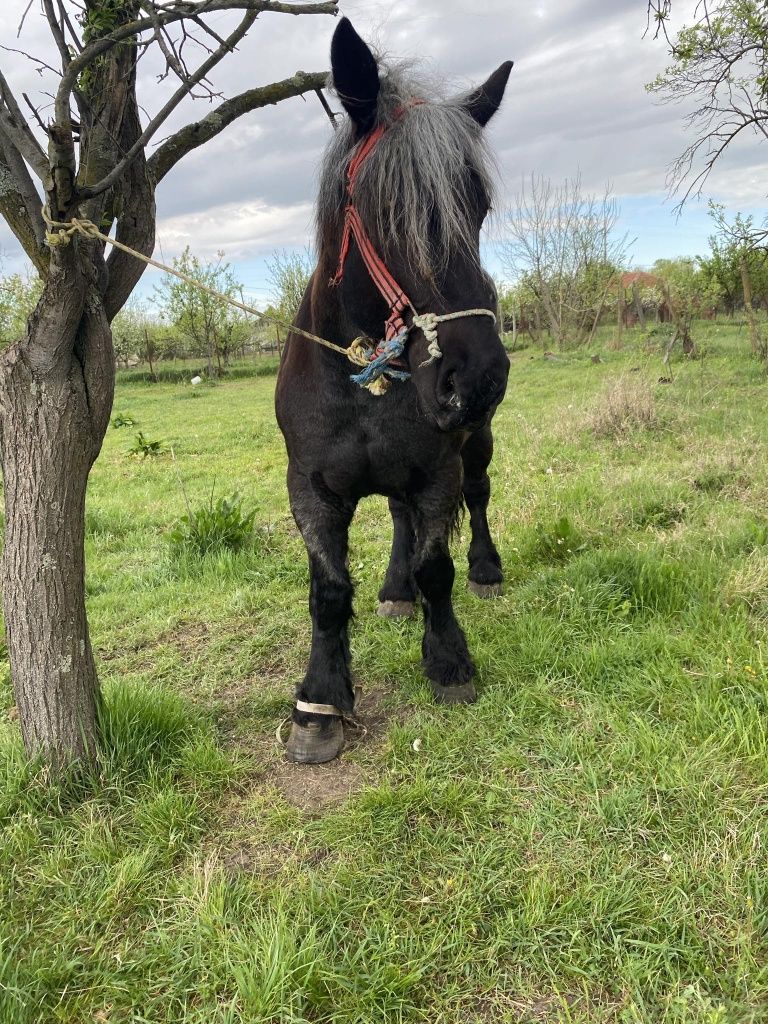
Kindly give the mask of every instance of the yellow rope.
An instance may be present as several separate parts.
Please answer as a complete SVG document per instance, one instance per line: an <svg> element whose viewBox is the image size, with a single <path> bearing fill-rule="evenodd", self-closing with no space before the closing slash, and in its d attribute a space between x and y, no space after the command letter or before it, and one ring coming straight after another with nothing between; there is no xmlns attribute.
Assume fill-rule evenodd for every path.
<svg viewBox="0 0 768 1024"><path fill-rule="evenodd" d="M42 210L42 216L47 226L46 243L51 247L68 245L74 235L78 233L89 239L97 239L135 257L145 263L174 276L222 301L227 303L259 318L273 323L343 355L353 364L365 367L369 362L369 357L364 351L371 348L367 338L359 337L345 348L284 321L204 285L187 274L151 258L101 232L94 223L86 219L73 218L70 222L55 221L51 218L47 205Z"/></svg>

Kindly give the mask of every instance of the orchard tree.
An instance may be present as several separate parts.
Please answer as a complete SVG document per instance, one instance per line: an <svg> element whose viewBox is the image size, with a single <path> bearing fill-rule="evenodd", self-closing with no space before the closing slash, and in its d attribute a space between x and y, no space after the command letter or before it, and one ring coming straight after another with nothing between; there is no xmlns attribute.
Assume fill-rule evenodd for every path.
<svg viewBox="0 0 768 1024"><path fill-rule="evenodd" d="M153 363L160 351L159 339L162 329L151 315L146 302L134 296L128 300L112 321L112 340L116 363L128 366L132 358L148 361L152 378L155 379Z"/></svg>
<svg viewBox="0 0 768 1024"><path fill-rule="evenodd" d="M591 340L606 304L618 269L625 264L629 237L617 235L616 229L620 210L609 188L600 196L584 193L578 177L557 185L545 177L533 176L516 196L506 219L506 237L500 248L502 261L509 278L524 279L536 298L541 320L547 327L554 342L562 349L567 344L579 345Z"/></svg>
<svg viewBox="0 0 768 1024"><path fill-rule="evenodd" d="M302 252L294 252L276 251L267 263L268 278L272 288L273 308L281 320L291 323L296 315L316 263L310 248Z"/></svg>
<svg viewBox="0 0 768 1024"><path fill-rule="evenodd" d="M229 360L229 355L242 324L242 315L226 299L240 299L242 294L242 286L236 279L230 265L224 262L224 253L220 251L214 261L205 261L194 255L187 246L181 255L172 261L173 268L191 280L184 280L174 275L166 274L155 290L155 301L162 317L169 327L186 339L191 355L206 357L208 377L213 377L216 372L220 373ZM209 289L219 294L213 295L203 289ZM218 370L214 371L214 359Z"/></svg>
<svg viewBox="0 0 768 1024"><path fill-rule="evenodd" d="M664 354L666 363L677 341L681 342L683 353L690 358L696 358L696 348L692 333L692 322L716 306L721 295L720 286L702 271L695 259L685 257L674 259L659 259L653 264L652 271L662 282L665 297L671 312L675 331Z"/></svg>
<svg viewBox="0 0 768 1024"><path fill-rule="evenodd" d="M155 241L155 188L185 156L253 109L322 88L325 73L303 73L220 100L209 82L213 70L238 47L258 17L290 17L337 13L337 3L259 0L83 0L72 19L63 0L39 0L57 55L55 90L48 123L24 115L19 93L0 72L0 210L43 280L42 294L23 339L5 352L0 363L0 431L6 514L2 577L7 643L22 734L27 750L59 765L93 755L98 745L99 688L84 604L84 504L88 474L101 446L111 411L115 364L110 323L130 295L145 266L138 259L116 249L108 252L100 239L47 233L42 204L53 223L85 218L141 253L151 254ZM154 114L144 114L157 90L137 96L137 62L150 47L163 62L174 90ZM185 98L202 94L216 104L207 115L168 134L150 155L148 147ZM215 12L229 12L226 32Z"/></svg>
<svg viewBox="0 0 768 1024"><path fill-rule="evenodd" d="M768 359L768 339L755 311L754 302L757 296L765 297L768 286L768 252L764 246L765 228L755 224L753 216L737 213L732 221L727 220L724 206L710 201L710 214L716 226L716 233L709 238L713 256L708 264L705 260L703 265L721 273L731 284L735 278L740 288L749 334L750 343L753 354L764 361Z"/></svg>

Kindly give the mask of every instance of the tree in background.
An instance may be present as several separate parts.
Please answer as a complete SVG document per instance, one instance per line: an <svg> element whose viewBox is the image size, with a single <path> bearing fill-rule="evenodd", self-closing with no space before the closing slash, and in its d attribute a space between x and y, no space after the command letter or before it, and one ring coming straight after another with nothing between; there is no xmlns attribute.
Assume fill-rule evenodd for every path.
<svg viewBox="0 0 768 1024"><path fill-rule="evenodd" d="M268 277L272 290L272 307L280 318L288 322L292 322L298 311L302 298L311 278L316 261L309 247L303 252L294 251L290 252L283 251L275 252L267 264Z"/></svg>
<svg viewBox="0 0 768 1024"><path fill-rule="evenodd" d="M694 107L685 118L686 125L693 133L693 139L676 160L670 171L670 181L676 190L686 184L681 203L693 194L699 194L710 172L728 147L744 133L768 139L768 18L765 0L701 0L696 4L693 23L682 28L673 40L667 30L671 0L648 0L649 22L655 22L657 37L662 31L669 44L671 64L646 88L664 102L683 102Z"/></svg>
<svg viewBox="0 0 768 1024"><path fill-rule="evenodd" d="M181 255L172 261L173 268L191 278L195 283L188 282L169 274L164 275L160 284L155 289L155 302L162 318L172 329L186 339L189 355L206 358L208 377L220 374L229 361L230 353L242 328L242 314L225 300L202 290L197 284L232 299L240 299L243 286L237 281L229 264L223 262L224 254L219 252L215 261L204 261L193 255L188 245Z"/></svg>
<svg viewBox="0 0 768 1024"><path fill-rule="evenodd" d="M502 261L509 276L523 281L536 300L535 321L546 326L554 343L561 349L568 344L578 346L591 340L610 295L617 273L625 264L629 238L615 234L620 210L609 188L600 196L585 194L577 177L557 187L549 179L535 176L517 195L506 220L508 237L501 247Z"/></svg>
<svg viewBox="0 0 768 1024"><path fill-rule="evenodd" d="M131 360L142 360L148 362L152 379L156 380L154 361L163 354L163 346L161 341L162 329L151 314L145 301L135 298L131 298L112 321L113 347L117 364L130 365Z"/></svg>
<svg viewBox="0 0 768 1024"><path fill-rule="evenodd" d="M42 282L39 276L33 273L22 274L17 273L0 279L0 347L4 348L25 335L27 327L27 322L38 302L42 291Z"/></svg>
<svg viewBox="0 0 768 1024"><path fill-rule="evenodd" d="M763 228L755 225L753 217L737 213L733 221L729 221L721 204L710 202L710 214L716 226L716 233L710 237L712 256L709 261L703 260L702 265L721 280L725 280L731 290L740 291L748 327L750 342L753 354L763 360L768 359L768 340L757 316L754 306L755 298L760 297L765 301L768 291L768 252L762 244Z"/></svg>
<svg viewBox="0 0 768 1024"><path fill-rule="evenodd" d="M675 330L664 355L667 362L677 341L681 342L683 353L690 358L696 356L696 345L691 333L693 320L704 315L717 306L721 293L718 283L703 272L695 259L691 258L659 259L653 265L652 272L661 279L672 316Z"/></svg>
<svg viewBox="0 0 768 1024"><path fill-rule="evenodd" d="M84 217L140 253L151 254L155 242L155 189L178 162L250 110L323 87L325 73L300 73L219 101L210 83L213 70L234 52L259 17L290 17L337 13L336 1L286 3L279 0L87 0L71 6L58 0L40 0L58 67L52 68L47 51L37 63L54 94L46 125L37 113L29 120L5 75L0 75L0 210L43 280L42 293L22 340L9 348L0 359L0 437L6 513L2 584L9 657L22 734L27 750L60 765L95 753L98 737L98 679L91 646L84 602L84 507L88 474L101 446L111 412L115 367L110 324L140 278L145 264L96 238L46 232L43 203L54 224ZM137 62L151 46L164 65L165 79L174 85L154 115L142 114L158 92L155 82L141 102L137 92ZM216 105L203 117L170 132L150 155L147 148L186 98L203 94Z"/></svg>

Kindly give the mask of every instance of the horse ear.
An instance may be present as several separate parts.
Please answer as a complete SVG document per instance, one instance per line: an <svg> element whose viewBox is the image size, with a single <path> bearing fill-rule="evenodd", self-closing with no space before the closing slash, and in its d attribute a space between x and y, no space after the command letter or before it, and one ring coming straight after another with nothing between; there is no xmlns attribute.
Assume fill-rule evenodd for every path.
<svg viewBox="0 0 768 1024"><path fill-rule="evenodd" d="M510 73L513 66L513 61L505 61L497 70L493 72L486 82L473 92L464 101L464 106L467 111L480 126L485 126L498 109L501 103Z"/></svg>
<svg viewBox="0 0 768 1024"><path fill-rule="evenodd" d="M356 126L359 135L365 134L374 124L380 85L377 63L369 47L357 33L348 19L343 17L336 28L331 43L331 60L333 83L342 104Z"/></svg>

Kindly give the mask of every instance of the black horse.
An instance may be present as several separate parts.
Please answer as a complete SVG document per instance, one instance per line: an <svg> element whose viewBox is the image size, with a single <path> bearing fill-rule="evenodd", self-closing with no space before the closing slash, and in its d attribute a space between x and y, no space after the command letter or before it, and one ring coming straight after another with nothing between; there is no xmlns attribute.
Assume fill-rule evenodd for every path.
<svg viewBox="0 0 768 1024"><path fill-rule="evenodd" d="M344 745L343 717L354 712L347 627L352 611L353 587L347 567L348 529L359 498L374 493L387 495L395 527L391 561L379 597L381 614L412 614L418 589L424 612L423 666L438 703L463 703L475 700L474 666L450 601L455 572L448 541L464 501L471 515L472 540L469 552L469 584L484 597L498 592L502 581L501 561L489 533L486 514L490 491L487 469L493 450L490 420L505 392L509 363L494 322L495 286L479 264L479 233L491 201L491 178L482 129L500 105L512 64L506 61L478 90L451 101L432 100L409 72L379 63L347 19L340 20L331 47L333 85L349 118L333 137L324 161L318 207L318 263L294 325L346 347L360 336L384 340L368 352L369 365L358 376L346 358L293 333L285 346L277 384L276 411L289 455L287 479L292 511L309 553L312 642L308 668L297 695L287 753L293 761L318 763L334 758Z"/></svg>

